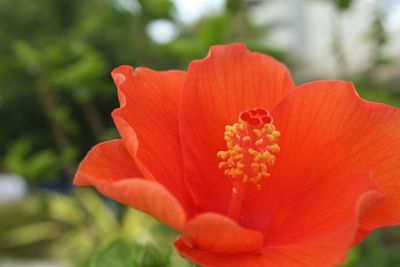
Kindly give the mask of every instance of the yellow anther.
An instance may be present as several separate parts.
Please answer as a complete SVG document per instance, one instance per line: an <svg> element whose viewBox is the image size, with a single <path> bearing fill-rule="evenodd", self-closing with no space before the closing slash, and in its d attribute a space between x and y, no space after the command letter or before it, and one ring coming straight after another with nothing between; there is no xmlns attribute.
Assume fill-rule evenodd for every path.
<svg viewBox="0 0 400 267"><path fill-rule="evenodd" d="M260 165L262 171L267 171L267 167L266 164L262 163L258 164Z"/></svg>
<svg viewBox="0 0 400 267"><path fill-rule="evenodd" d="M229 173L232 177L236 177L242 175L243 173L244 172L238 169L231 169Z"/></svg>
<svg viewBox="0 0 400 267"><path fill-rule="evenodd" d="M280 132L275 130L275 131L272 132L272 134L275 138L279 138L280 136Z"/></svg>
<svg viewBox="0 0 400 267"><path fill-rule="evenodd" d="M262 133L261 130L256 128L257 129L253 129L253 133L257 136L260 137Z"/></svg>
<svg viewBox="0 0 400 267"><path fill-rule="evenodd" d="M260 164L258 163L251 163L250 167L255 171L258 171L260 167Z"/></svg>
<svg viewBox="0 0 400 267"><path fill-rule="evenodd" d="M245 165L243 163L239 162L238 161L236 165L238 169L243 169Z"/></svg>
<svg viewBox="0 0 400 267"><path fill-rule="evenodd" d="M220 162L218 166L220 168L218 169L222 169L226 167L227 167L227 162L223 161L224 162Z"/></svg>
<svg viewBox="0 0 400 267"><path fill-rule="evenodd" d="M224 138L226 141L227 136L231 141L234 137L235 139L235 134L232 132L228 132L230 133L227 133L226 137Z"/></svg>
<svg viewBox="0 0 400 267"><path fill-rule="evenodd" d="M267 163L267 164L271 166L272 165L275 163L275 156L274 156L268 152L269 153L264 155L264 159Z"/></svg>
<svg viewBox="0 0 400 267"><path fill-rule="evenodd" d="M263 144L264 140L262 138L258 139L255 143L256 145L260 145Z"/></svg>
<svg viewBox="0 0 400 267"><path fill-rule="evenodd" d="M226 159L228 152L224 151L219 151L217 154L218 157L222 159Z"/></svg>
<svg viewBox="0 0 400 267"><path fill-rule="evenodd" d="M261 174L266 177L269 177L271 175L265 171L262 171Z"/></svg>
<svg viewBox="0 0 400 267"><path fill-rule="evenodd" d="M246 142L251 141L251 137L247 135L243 137L242 140L244 142Z"/></svg>
<svg viewBox="0 0 400 267"><path fill-rule="evenodd" d="M237 143L233 148L233 149L235 152L239 152L243 150L242 149Z"/></svg>
<svg viewBox="0 0 400 267"><path fill-rule="evenodd" d="M270 143L271 142L275 142L276 138L271 134L269 134L266 136Z"/></svg>
<svg viewBox="0 0 400 267"><path fill-rule="evenodd" d="M274 153L278 152L280 151L280 147L275 143L273 144L269 146L268 146L271 152Z"/></svg>
<svg viewBox="0 0 400 267"><path fill-rule="evenodd" d="M244 156L245 155L241 153L234 156L234 158L235 160L242 159Z"/></svg>
<svg viewBox="0 0 400 267"><path fill-rule="evenodd" d="M264 127L265 130L269 133L275 130L275 128L273 124L266 124Z"/></svg>
<svg viewBox="0 0 400 267"><path fill-rule="evenodd" d="M232 158L230 158L226 161L228 165L229 166L234 166L235 162Z"/></svg>
<svg viewBox="0 0 400 267"><path fill-rule="evenodd" d="M232 149L228 151L228 154L231 158L232 157L238 154L238 152Z"/></svg>
<svg viewBox="0 0 400 267"><path fill-rule="evenodd" d="M272 156L270 152L267 150L262 153L262 158L265 159L271 156Z"/></svg>
<svg viewBox="0 0 400 267"><path fill-rule="evenodd" d="M253 148L249 148L248 151L248 153L254 156L258 154L258 151L254 150Z"/></svg>

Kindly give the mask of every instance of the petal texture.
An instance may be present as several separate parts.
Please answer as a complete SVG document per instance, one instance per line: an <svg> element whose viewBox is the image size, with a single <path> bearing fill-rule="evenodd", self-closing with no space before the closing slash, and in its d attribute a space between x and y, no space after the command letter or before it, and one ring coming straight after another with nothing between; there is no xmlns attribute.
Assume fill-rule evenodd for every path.
<svg viewBox="0 0 400 267"><path fill-rule="evenodd" d="M217 253L193 248L178 240L175 245L179 252L184 256L189 258L203 266L214 267L252 267L256 266L281 267L331 267L336 266L343 261L357 231L359 224L359 219L373 204L382 199L383 195L367 173L362 173L339 179L337 186L332 188L328 186L309 193L306 197L310 200L300 200L298 205L294 204L288 216L285 209L276 214L274 220L277 225L271 226L271 230L266 236L264 249L248 253L239 253L235 254ZM307 201L308 205L304 206Z"/></svg>
<svg viewBox="0 0 400 267"><path fill-rule="evenodd" d="M113 112L113 118L129 152L132 156L145 178L159 182L169 190L189 212L192 201L186 188L183 178L183 166L178 128L178 107L182 83L186 76L184 72L178 71L158 72L143 68L134 69L129 66L121 66L113 71L112 75L118 90L121 107Z"/></svg>
<svg viewBox="0 0 400 267"><path fill-rule="evenodd" d="M93 183L98 181L109 182L113 182L132 177L141 177L142 175L135 165L132 158L126 149L122 141L123 140L113 140L98 144L90 151L81 163L74 178L74 184L80 186L93 185Z"/></svg>
<svg viewBox="0 0 400 267"><path fill-rule="evenodd" d="M194 200L202 210L209 210L224 213L229 202L232 185L228 178L224 176L222 171L218 169L218 160L216 153L220 150L224 150L226 146L224 138L224 127L237 121L239 113L247 108L261 107L271 110L278 104L293 87L293 83L286 67L271 57L259 53L249 52L241 43L227 46L216 46L212 47L207 59L195 61L190 65L182 93L180 112L180 132L185 163L185 178L190 186Z"/></svg>
<svg viewBox="0 0 400 267"><path fill-rule="evenodd" d="M376 205L364 216L360 227L362 231L370 231L378 227L400 223L400 209L400 137L400 110L395 108L362 100L355 91L351 83L332 81L320 81L306 84L293 91L288 96L273 112L275 123L282 135L280 141L281 151L278 155L276 163L270 175L277 185L273 187L285 202L289 203L304 193L295 185L302 184L313 186L318 179L330 180L336 177L362 171L368 171L372 173L374 179L387 195L386 199ZM292 185L288 189L287 184Z"/></svg>
<svg viewBox="0 0 400 267"><path fill-rule="evenodd" d="M183 208L173 195L161 185L156 182L137 178L135 179L127 179L116 182L108 186L97 187L100 192L126 205L128 205L149 214L155 218L179 232L181 231L186 218Z"/></svg>
<svg viewBox="0 0 400 267"><path fill-rule="evenodd" d="M261 249L263 245L263 233L244 228L239 225L234 221L227 217L216 213L204 213L197 216L185 225L183 232L185 243L197 249L218 253L241 253Z"/></svg>
<svg viewBox="0 0 400 267"><path fill-rule="evenodd" d="M137 169L132 158L126 149L122 140L115 140L102 143L94 147L82 162L74 179L75 185L91 185L104 195L124 204L125 204L147 213L169 226L180 231L185 220L185 214L181 206L174 196L161 185L154 181L146 180L137 177L141 175Z"/></svg>

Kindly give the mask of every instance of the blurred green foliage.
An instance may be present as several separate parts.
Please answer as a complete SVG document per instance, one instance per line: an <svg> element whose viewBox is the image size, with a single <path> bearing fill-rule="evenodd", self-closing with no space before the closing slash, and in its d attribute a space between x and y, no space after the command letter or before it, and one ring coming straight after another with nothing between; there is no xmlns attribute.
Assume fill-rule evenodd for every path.
<svg viewBox="0 0 400 267"><path fill-rule="evenodd" d="M57 155L54 150L48 149L43 150L32 153L32 144L29 140L25 139L19 139L8 147L4 162L10 172L17 173L31 181L35 181L39 180L50 179L57 177L61 167Z"/></svg>
<svg viewBox="0 0 400 267"><path fill-rule="evenodd" d="M173 267L178 265L184 267L189 265L172 250L171 244L177 236L175 232L160 224L154 219L133 209L123 208L110 202L106 203L92 190L76 190L73 196L67 196L55 193L42 193L38 195L32 195L18 203L0 208L0 259L13 257L24 258L34 257L36 258L51 257L70 266L83 267L121 267L168 266ZM116 216L118 212L121 216Z"/></svg>
<svg viewBox="0 0 400 267"><path fill-rule="evenodd" d="M172 0L94 0L80 1L58 0L1 0L0 5L0 121L0 172L18 173L25 178L33 190L25 199L10 205L0 207L0 258L52 258L71 266L82 267L171 266L191 266L173 251L171 244L176 237L175 233L143 214L102 199L90 189L77 190L71 195L43 192L40 187L43 182L49 181L69 183L79 161L89 148L100 141L119 137L109 116L112 109L118 106L117 96L109 74L113 68L123 64L147 67L160 70L173 69L185 69L191 60L203 57L207 52L210 45L237 42L245 42L250 49L268 53L290 64L290 59L284 51L273 49L259 40L265 35L265 29L256 28L249 19L248 6L244 0L227 0L223 12L205 17L192 25L186 25L176 19L176 11ZM389 267L400 266L398 229L389 229L373 235L368 241L351 250L346 267ZM386 41L381 14L377 13L368 38L375 40L377 52L373 63L366 74L354 78L361 95L366 98L400 107L399 92L392 83L377 81L373 72L383 64L391 63L379 53ZM160 44L153 41L146 31L149 23L161 19L172 22L179 35L168 44ZM354 1L346 0L331 0L339 12L345 12ZM344 64L338 48L338 64Z"/></svg>
<svg viewBox="0 0 400 267"><path fill-rule="evenodd" d="M117 240L119 241L115 241L97 255L97 256L91 265L98 267L124 267L128 266L137 267L148 267L167 266L169 260L168 255L164 255L157 250L157 249L150 246L141 246L135 243L126 241L121 241Z"/></svg>

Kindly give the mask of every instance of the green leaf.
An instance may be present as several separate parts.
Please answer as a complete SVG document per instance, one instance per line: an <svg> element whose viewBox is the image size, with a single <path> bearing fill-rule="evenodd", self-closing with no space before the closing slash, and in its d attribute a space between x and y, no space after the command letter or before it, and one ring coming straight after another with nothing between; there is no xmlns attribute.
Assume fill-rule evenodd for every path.
<svg viewBox="0 0 400 267"><path fill-rule="evenodd" d="M137 253L135 247L121 241L117 241L98 254L96 258L92 264L92 267L131 267L135 266L135 258Z"/></svg>
<svg viewBox="0 0 400 267"><path fill-rule="evenodd" d="M360 248L358 247L354 247L356 248L351 249L349 253L348 254L346 262L342 265L340 266L343 267L356 267L358 262L359 262L360 256Z"/></svg>
<svg viewBox="0 0 400 267"><path fill-rule="evenodd" d="M91 267L159 267L168 265L168 255L163 255L155 248L151 246L142 246L138 244L132 242L120 240L114 242L103 250L96 256L92 262Z"/></svg>

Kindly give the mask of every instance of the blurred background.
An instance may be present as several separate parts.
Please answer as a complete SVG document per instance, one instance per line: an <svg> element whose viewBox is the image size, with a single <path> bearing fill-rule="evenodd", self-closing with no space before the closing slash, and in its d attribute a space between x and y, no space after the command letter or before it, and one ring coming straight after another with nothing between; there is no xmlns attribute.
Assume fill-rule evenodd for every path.
<svg viewBox="0 0 400 267"><path fill-rule="evenodd" d="M110 70L122 64L144 66L159 70L172 69L186 69L191 60L204 57L210 45L244 41L250 49L270 54L287 64L292 72L297 84L314 79L343 79L353 81L364 98L400 107L400 0L145 0L91 0L81 1L59 0L0 0L0 267L63 267L192 266L174 253L170 245L176 234L146 215L121 206L100 196L90 188L72 188L71 181L78 164L88 150L96 143L118 137L109 113L118 106L116 91L110 77ZM345 267L400 267L400 228L388 228L375 233L365 242L352 250Z"/></svg>

